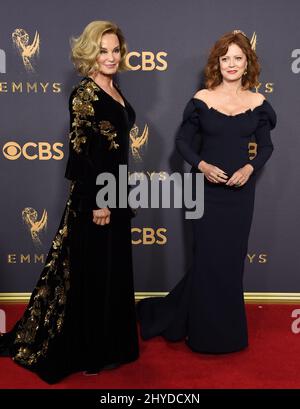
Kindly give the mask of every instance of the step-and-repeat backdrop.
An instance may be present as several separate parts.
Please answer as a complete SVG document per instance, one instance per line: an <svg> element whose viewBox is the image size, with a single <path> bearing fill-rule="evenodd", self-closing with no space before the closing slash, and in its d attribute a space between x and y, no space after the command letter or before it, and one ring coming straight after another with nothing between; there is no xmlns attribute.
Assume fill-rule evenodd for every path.
<svg viewBox="0 0 300 409"><path fill-rule="evenodd" d="M120 75L118 80L123 92L137 111L136 130L132 135L130 147L130 171L150 181L157 174L163 182L170 173L188 171L188 167L175 151L174 140L185 104L201 85L203 70L210 47L223 33L239 28L252 39L262 66L262 71L258 91L264 94L278 113L278 125L273 132L274 154L258 178L255 211L246 262L245 290L252 292L300 292L299 259L300 203L299 185L300 71L300 2L296 0L254 0L250 1L238 0L171 0L157 1L135 0L80 0L42 2L31 0L14 2L3 0L0 6L1 19L0 32L0 162L1 166L0 193L0 293L30 292L40 274L48 249L56 231L68 193L68 182L63 178L68 152L68 98L72 88L80 79L74 71L70 58L70 37L79 35L87 24L94 20L110 20L116 22L125 34L130 52L128 59L131 70ZM191 258L191 227L180 209L142 209L133 221L132 232L136 292L167 292L184 274Z"/></svg>

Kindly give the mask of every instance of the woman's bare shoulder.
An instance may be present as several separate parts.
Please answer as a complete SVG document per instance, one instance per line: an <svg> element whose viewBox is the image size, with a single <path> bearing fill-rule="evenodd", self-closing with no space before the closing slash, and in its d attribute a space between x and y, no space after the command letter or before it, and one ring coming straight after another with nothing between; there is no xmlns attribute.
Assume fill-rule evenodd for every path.
<svg viewBox="0 0 300 409"><path fill-rule="evenodd" d="M210 94L211 92L211 90L207 89L203 89L199 90L195 93L194 98L196 98L201 99L201 98L206 96Z"/></svg>
<svg viewBox="0 0 300 409"><path fill-rule="evenodd" d="M256 92L248 91L248 96L250 100L250 102L254 105L258 105L262 104L265 99L266 99L264 95L260 93Z"/></svg>
<svg viewBox="0 0 300 409"><path fill-rule="evenodd" d="M206 89L203 89L199 90L195 93L194 98L202 100L205 102L207 102L207 100L211 98L212 94L212 90Z"/></svg>

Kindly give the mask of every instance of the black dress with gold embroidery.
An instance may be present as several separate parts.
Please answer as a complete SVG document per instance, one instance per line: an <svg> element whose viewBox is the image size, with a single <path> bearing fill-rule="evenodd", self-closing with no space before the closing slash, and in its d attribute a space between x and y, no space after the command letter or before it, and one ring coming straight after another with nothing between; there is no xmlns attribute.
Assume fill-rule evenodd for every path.
<svg viewBox="0 0 300 409"><path fill-rule="evenodd" d="M123 96L125 107L116 101L89 78L84 78L71 94L70 101L70 111L71 117L69 158L66 171L66 177L71 180L71 192L58 231L55 237L42 272L23 317L17 322L12 331L0 336L0 355L9 355L19 364L35 372L48 383L55 383L71 373L84 370L97 371L108 365L127 363L138 358L138 342L136 324L132 267L130 210L124 209L112 209L110 225L98 226L92 222L92 210L98 208L96 204L96 176L103 171L113 173L118 181L119 165L126 165L128 161L129 133L135 119L135 113Z"/></svg>

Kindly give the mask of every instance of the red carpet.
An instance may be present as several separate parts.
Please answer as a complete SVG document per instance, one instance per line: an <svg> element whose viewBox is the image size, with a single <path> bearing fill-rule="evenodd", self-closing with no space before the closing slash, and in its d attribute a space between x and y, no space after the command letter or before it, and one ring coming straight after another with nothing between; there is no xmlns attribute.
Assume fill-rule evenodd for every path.
<svg viewBox="0 0 300 409"><path fill-rule="evenodd" d="M156 338L147 342L141 342L141 355L138 361L115 370L104 372L96 376L86 377L79 373L69 377L57 385L49 386L42 381L35 375L13 363L10 358L0 358L0 388L40 388L59 389L110 388L127 389L171 388L300 388L300 334L294 334L291 329L291 324L295 318L291 318L292 311L300 307L296 305L247 305L250 345L247 350L229 355L213 356L207 356L193 353L185 346L184 342L176 343L166 343L162 338ZM8 330L21 314L24 309L24 305L0 305L7 315Z"/></svg>

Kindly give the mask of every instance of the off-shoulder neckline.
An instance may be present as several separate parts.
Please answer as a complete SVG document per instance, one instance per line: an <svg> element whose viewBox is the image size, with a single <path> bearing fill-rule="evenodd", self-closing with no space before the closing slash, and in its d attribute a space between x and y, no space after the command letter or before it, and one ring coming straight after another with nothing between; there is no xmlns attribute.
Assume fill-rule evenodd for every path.
<svg viewBox="0 0 300 409"><path fill-rule="evenodd" d="M212 111L229 118L233 118L241 116L246 114L255 112L256 110L262 107L268 101L265 99L264 98L263 102L252 109L250 108L245 111L232 115L222 112L213 107L209 107L206 102L201 99L193 97L192 100L194 100L198 102L202 102L205 107L210 111Z"/></svg>

